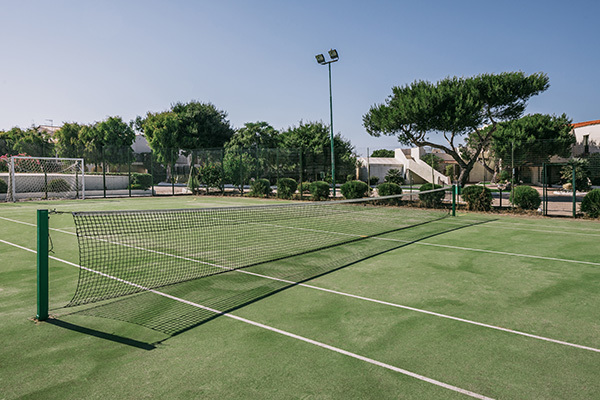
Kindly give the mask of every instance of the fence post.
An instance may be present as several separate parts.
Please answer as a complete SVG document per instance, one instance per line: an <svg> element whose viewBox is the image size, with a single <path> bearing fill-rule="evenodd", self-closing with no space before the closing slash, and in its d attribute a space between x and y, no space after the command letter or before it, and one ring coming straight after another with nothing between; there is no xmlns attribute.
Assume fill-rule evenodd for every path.
<svg viewBox="0 0 600 400"><path fill-rule="evenodd" d="M103 197L106 198L106 164L105 160L104 147L102 147L101 154L102 161L101 159L103 178Z"/></svg>
<svg viewBox="0 0 600 400"><path fill-rule="evenodd" d="M126 148L127 153L128 173L128 180L129 184L128 185L129 197L132 197L132 192L131 194L132 189L131 186L132 186L131 167L132 160L131 159L131 152L130 148Z"/></svg>
<svg viewBox="0 0 600 400"><path fill-rule="evenodd" d="M452 216L456 216L456 199L457 185L453 184L452 187Z"/></svg>
<svg viewBox="0 0 600 400"><path fill-rule="evenodd" d="M38 321L45 321L48 317L49 304L48 297L48 231L48 210L42 209L38 209L37 212L37 313L36 317Z"/></svg>

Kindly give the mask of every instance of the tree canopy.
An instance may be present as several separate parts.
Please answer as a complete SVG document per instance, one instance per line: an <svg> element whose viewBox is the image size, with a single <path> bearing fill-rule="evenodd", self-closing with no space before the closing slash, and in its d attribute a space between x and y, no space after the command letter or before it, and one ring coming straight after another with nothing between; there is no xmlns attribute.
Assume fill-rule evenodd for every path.
<svg viewBox="0 0 600 400"><path fill-rule="evenodd" d="M392 158L396 157L395 156L395 152L394 150L382 149L377 149L379 150L374 150L370 156L373 157Z"/></svg>
<svg viewBox="0 0 600 400"><path fill-rule="evenodd" d="M363 117L363 123L368 133L373 136L388 135L396 135L400 143L415 146L429 146L440 149L453 157L461 169L459 179L462 185L466 183L469 173L481 152L488 144L499 123L516 119L523 115L528 99L544 91L549 87L548 77L543 73L536 73L528 76L521 72L506 72L499 74L483 74L466 78L446 78L434 84L427 81L417 81L409 85L392 88L392 95L382 104L373 106ZM471 135L473 141L468 151L460 151L461 139L466 135ZM441 145L431 137L442 134L446 143Z"/></svg>
<svg viewBox="0 0 600 400"><path fill-rule="evenodd" d="M223 147L226 142L233 136L234 132L227 118L227 112L219 110L211 103L203 103L195 101L187 103L179 102L171 106L171 110L177 117L178 123L177 146L181 149L187 149L191 150L209 148L216 148Z"/></svg>
<svg viewBox="0 0 600 400"><path fill-rule="evenodd" d="M236 150L244 148L252 148L256 147L261 148L276 148L280 146L281 142L279 132L269 124L263 121L258 122L249 122L244 124L244 127L238 129L226 144L226 149Z"/></svg>
<svg viewBox="0 0 600 400"><path fill-rule="evenodd" d="M25 130L15 127L5 132L0 132L0 155L11 155L24 154L32 156L52 156L54 151L54 145L48 133L35 126L33 126Z"/></svg>

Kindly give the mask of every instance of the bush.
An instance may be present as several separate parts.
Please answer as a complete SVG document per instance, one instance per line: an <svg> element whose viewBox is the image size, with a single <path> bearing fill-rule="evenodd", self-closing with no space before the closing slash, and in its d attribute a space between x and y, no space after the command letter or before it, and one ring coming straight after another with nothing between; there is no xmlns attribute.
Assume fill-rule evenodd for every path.
<svg viewBox="0 0 600 400"><path fill-rule="evenodd" d="M251 185L249 195L253 197L268 197L271 193L271 189L269 180L265 179L258 179L253 181Z"/></svg>
<svg viewBox="0 0 600 400"><path fill-rule="evenodd" d="M147 173L131 173L131 189L145 190L149 189L152 185L152 175Z"/></svg>
<svg viewBox="0 0 600 400"><path fill-rule="evenodd" d="M580 209L590 217L594 218L598 218L600 215L600 189L594 189L587 193L582 201Z"/></svg>
<svg viewBox="0 0 600 400"><path fill-rule="evenodd" d="M310 192L310 188L311 182L305 181L307 182L303 182L299 183L298 188L298 190L302 192L303 193L308 193Z"/></svg>
<svg viewBox="0 0 600 400"><path fill-rule="evenodd" d="M312 196L312 200L318 201L328 199L330 192L330 188L328 183L323 181L317 181L311 183L309 189Z"/></svg>
<svg viewBox="0 0 600 400"><path fill-rule="evenodd" d="M438 192L419 194L419 199L423 206L432 208L439 207L442 205L445 195L445 191L438 191ZM427 191L442 188L442 185L435 185L430 183L426 183L420 187L420 191Z"/></svg>
<svg viewBox="0 0 600 400"><path fill-rule="evenodd" d="M537 190L529 186L516 186L510 196L510 200L512 204L526 210L537 210L541 203L541 199L539 194Z"/></svg>
<svg viewBox="0 0 600 400"><path fill-rule="evenodd" d="M7 193L8 187L7 183L2 179L0 179L0 193Z"/></svg>
<svg viewBox="0 0 600 400"><path fill-rule="evenodd" d="M374 186L378 184L379 180L379 177L375 176L371 176L369 179L369 184L370 186Z"/></svg>
<svg viewBox="0 0 600 400"><path fill-rule="evenodd" d="M384 178L384 182L389 183L394 183L398 185L400 185L404 184L404 179L402 176L401 172L397 169L391 169L389 170L388 170Z"/></svg>
<svg viewBox="0 0 600 400"><path fill-rule="evenodd" d="M381 184L377 186L378 196L386 196L402 194L402 189L400 185L393 183L387 182Z"/></svg>
<svg viewBox="0 0 600 400"><path fill-rule="evenodd" d="M70 190L71 190L71 185L65 180L61 178L57 178L50 181L48 183L46 188L48 192L66 192Z"/></svg>
<svg viewBox="0 0 600 400"><path fill-rule="evenodd" d="M200 183L206 185L207 194L210 190L210 188L215 188L220 191L222 186L223 180L223 170L221 166L210 164L198 168L198 175Z"/></svg>
<svg viewBox="0 0 600 400"><path fill-rule="evenodd" d="M353 181L347 182L340 186L340 190L343 196L347 199L355 199L365 197L368 195L369 187L365 182L355 180Z"/></svg>
<svg viewBox="0 0 600 400"><path fill-rule="evenodd" d="M296 190L298 186L297 182L291 178L280 178L277 182L277 197L285 199L291 199Z"/></svg>
<svg viewBox="0 0 600 400"><path fill-rule="evenodd" d="M497 181L500 182L510 182L512 176L510 171L506 170L502 170L497 176Z"/></svg>
<svg viewBox="0 0 600 400"><path fill-rule="evenodd" d="M487 211L491 210L492 200L492 196L491 192L488 188L481 186L474 185L472 186L468 186L463 189L462 194L463 199L467 202L467 206L468 210L483 211Z"/></svg>
<svg viewBox="0 0 600 400"><path fill-rule="evenodd" d="M355 175L353 174L348 174L346 177L346 182L348 182L356 179Z"/></svg>
<svg viewBox="0 0 600 400"><path fill-rule="evenodd" d="M572 183L573 173L573 167L575 167L575 180L576 190L581 191L585 191L589 190L590 186L589 174L589 161L585 159L578 158L574 158L569 161L569 163L561 168L561 177L564 183Z"/></svg>
<svg viewBox="0 0 600 400"><path fill-rule="evenodd" d="M383 183L377 186L378 196L382 197L385 196L397 195L402 194L402 188L398 185L394 183ZM396 204L396 205L400 204L400 198L394 199L383 200L379 201L383 204Z"/></svg>

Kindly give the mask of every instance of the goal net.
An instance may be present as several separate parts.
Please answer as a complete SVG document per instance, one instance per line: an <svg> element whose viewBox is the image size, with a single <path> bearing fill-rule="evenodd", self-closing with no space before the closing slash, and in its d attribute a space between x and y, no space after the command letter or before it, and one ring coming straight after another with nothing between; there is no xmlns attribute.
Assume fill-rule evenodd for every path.
<svg viewBox="0 0 600 400"><path fill-rule="evenodd" d="M12 156L9 161L8 172L8 187L6 200L14 202L20 200L26 200L84 198L85 187L84 178L84 159Z"/></svg>

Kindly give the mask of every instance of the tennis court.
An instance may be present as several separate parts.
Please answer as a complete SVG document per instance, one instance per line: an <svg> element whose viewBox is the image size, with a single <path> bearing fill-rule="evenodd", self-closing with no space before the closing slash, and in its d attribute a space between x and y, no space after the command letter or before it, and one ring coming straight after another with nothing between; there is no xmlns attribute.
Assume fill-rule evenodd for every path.
<svg viewBox="0 0 600 400"><path fill-rule="evenodd" d="M237 235L225 248L221 214L190 223L188 210L245 206L259 210L288 206L282 201L221 197L162 197L0 204L0 333L5 340L0 353L0 399L29 398L200 398L437 399L482 398L509 399L600 399L600 295L599 222L586 220L515 217L496 214L432 212L416 208L390 207L349 221L354 237L336 225L344 217L326 210L315 214L321 225L301 225L306 217L280 218L270 214L252 217L227 214ZM124 232L119 241L101 232L91 243L101 243L100 254L110 253L109 248L130 250L131 263L152 263L147 254L157 254L188 271L198 259L211 260L205 275L157 284L141 270L108 289L101 280L87 284L79 279L81 264L90 265L84 253L80 256L73 211L92 216L120 210L168 210L184 210L183 215L170 229L175 232L197 230L195 237L155 235L133 229L144 214L127 214L119 225ZM50 215L50 315L48 322L35 323L36 301L36 210L41 207L58 211ZM91 302L100 288L120 294ZM122 297L121 287L131 288L130 281L146 282ZM94 256L95 269L115 262ZM186 256L176 253L181 240L186 241ZM248 266L222 273L221 265ZM272 245L277 242L285 243L285 252L272 256L282 248ZM238 251L241 258L225 257ZM96 228L107 224L94 221Z"/></svg>

